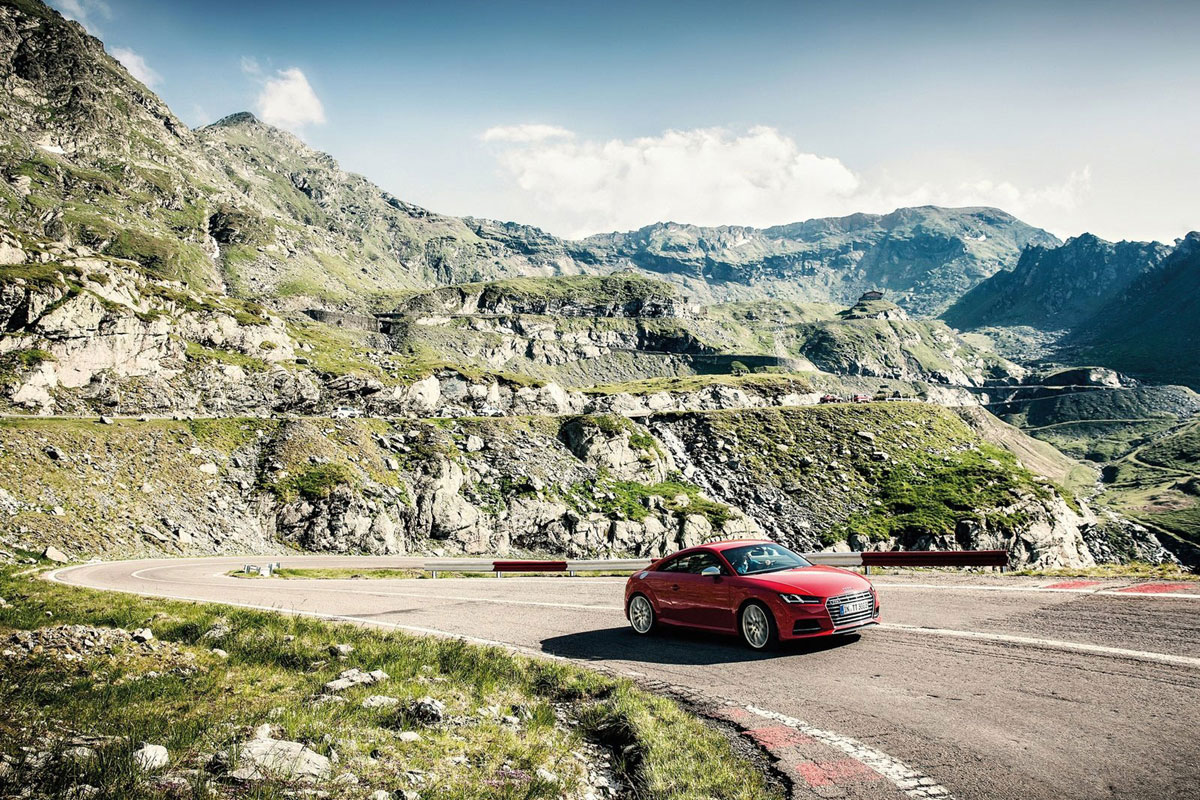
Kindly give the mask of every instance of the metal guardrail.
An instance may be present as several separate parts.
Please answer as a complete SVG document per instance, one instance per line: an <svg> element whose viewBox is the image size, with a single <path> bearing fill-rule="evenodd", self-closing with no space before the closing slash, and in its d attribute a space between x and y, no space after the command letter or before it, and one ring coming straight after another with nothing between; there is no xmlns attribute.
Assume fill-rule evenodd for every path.
<svg viewBox="0 0 1200 800"><path fill-rule="evenodd" d="M840 567L863 567L869 575L871 566L913 566L946 567L989 566L1004 569L1008 564L1008 552L1002 550L944 551L867 551L806 553L802 556L812 563ZM572 576L579 572L597 571L633 573L646 568L652 563L651 559L588 559L557 561L539 560L494 560L465 558L424 561L423 569L436 577L439 572L493 572L499 577L506 573L565 572Z"/></svg>
<svg viewBox="0 0 1200 800"><path fill-rule="evenodd" d="M534 573L565 572L572 576L580 572L614 572L631 574L650 566L652 560L647 558L619 559L534 560L530 559L515 559L503 560L472 558L445 558L423 560L420 570L430 573L435 578L442 572L465 573L493 573L500 578L506 573ZM868 575L872 566L906 566L951 567L990 566L1003 570L1008 564L1008 552L1002 550L946 551L867 551L807 553L802 556L812 563L840 567L862 567ZM275 562L262 565L245 564L243 573L269 577L281 567Z"/></svg>
<svg viewBox="0 0 1200 800"><path fill-rule="evenodd" d="M940 567L991 566L1003 569L1008 565L1009 556L1006 550L973 550L971 551L866 551L861 554L863 566L925 566Z"/></svg>

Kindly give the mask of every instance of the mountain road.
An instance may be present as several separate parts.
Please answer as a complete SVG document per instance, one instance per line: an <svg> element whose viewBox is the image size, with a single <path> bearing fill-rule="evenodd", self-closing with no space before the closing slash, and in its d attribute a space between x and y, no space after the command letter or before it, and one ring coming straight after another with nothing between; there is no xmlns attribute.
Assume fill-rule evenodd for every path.
<svg viewBox="0 0 1200 800"><path fill-rule="evenodd" d="M1200 699L1200 584L1030 578L976 574L874 575L885 623L855 635L791 644L769 654L751 653L733 637L670 631L642 639L630 631L623 616L623 579L548 577L326 580L234 577L227 574L252 558L211 558L96 563L56 570L50 577L60 583L149 595L263 608L417 632L461 637L606 668L648 684L717 700L730 719L748 723L756 741L778 744L783 729L787 746L771 750L798 797L943 797L1027 800L1200 797L1200 738L1195 735ZM419 565L420 558L298 556L285 558L285 567L402 567Z"/></svg>

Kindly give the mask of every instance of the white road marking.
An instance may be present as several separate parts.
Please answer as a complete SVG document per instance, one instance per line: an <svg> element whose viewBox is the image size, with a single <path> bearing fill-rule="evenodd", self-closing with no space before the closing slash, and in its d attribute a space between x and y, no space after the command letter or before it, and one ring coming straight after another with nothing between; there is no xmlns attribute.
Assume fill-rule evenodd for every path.
<svg viewBox="0 0 1200 800"><path fill-rule="evenodd" d="M345 594L349 593L363 595L412 598L430 600L448 600L497 604L624 612L623 606L611 606L534 601L464 595L428 594L430 593L387 591L365 587L352 589L346 588L325 588L282 581L273 585L278 586L283 583L290 588L301 589L306 593ZM171 567L151 567L131 573L130 577L137 579L155 583L178 584L183 582L159 578L148 577L144 574ZM254 582L260 586L270 586L269 579ZM230 581L240 581L245 579L231 578L220 576Z"/></svg>
<svg viewBox="0 0 1200 800"><path fill-rule="evenodd" d="M1200 593L1142 593L1123 591L1129 587L1111 588L1053 588L1037 586L954 585L915 583L889 583L873 581L875 588L898 589L916 589L927 590L1042 593L1082 594L1163 599L1200 599Z"/></svg>
<svg viewBox="0 0 1200 800"><path fill-rule="evenodd" d="M807 736L842 752L883 776L910 797L952 799L951 793L933 779L885 753L852 738L814 727L796 718L750 705L745 707L747 711L764 718L774 720L794 729Z"/></svg>
<svg viewBox="0 0 1200 800"><path fill-rule="evenodd" d="M941 636L1047 648L1084 653L1142 660L1172 665L1200 668L1200 658L1126 649L1099 645L997 633L990 633L938 628L931 628L893 623L882 623L879 627L883 629L909 633Z"/></svg>

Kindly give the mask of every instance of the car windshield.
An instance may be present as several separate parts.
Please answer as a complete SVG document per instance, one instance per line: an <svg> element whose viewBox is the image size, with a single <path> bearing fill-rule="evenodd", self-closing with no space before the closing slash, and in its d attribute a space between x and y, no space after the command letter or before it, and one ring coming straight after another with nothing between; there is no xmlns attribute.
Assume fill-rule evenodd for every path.
<svg viewBox="0 0 1200 800"><path fill-rule="evenodd" d="M807 560L783 546L769 543L767 544L756 544L727 549L721 552L738 575L751 575L793 569L812 565Z"/></svg>

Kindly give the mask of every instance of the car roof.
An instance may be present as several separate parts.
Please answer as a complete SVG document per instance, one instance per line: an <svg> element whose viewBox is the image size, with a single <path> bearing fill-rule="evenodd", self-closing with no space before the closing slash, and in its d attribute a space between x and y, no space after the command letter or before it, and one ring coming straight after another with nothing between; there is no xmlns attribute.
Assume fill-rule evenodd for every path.
<svg viewBox="0 0 1200 800"><path fill-rule="evenodd" d="M705 543L689 549L706 548L720 552L725 550L748 545L759 544L775 544L769 540L756 538L754 539L743 539L727 540Z"/></svg>

